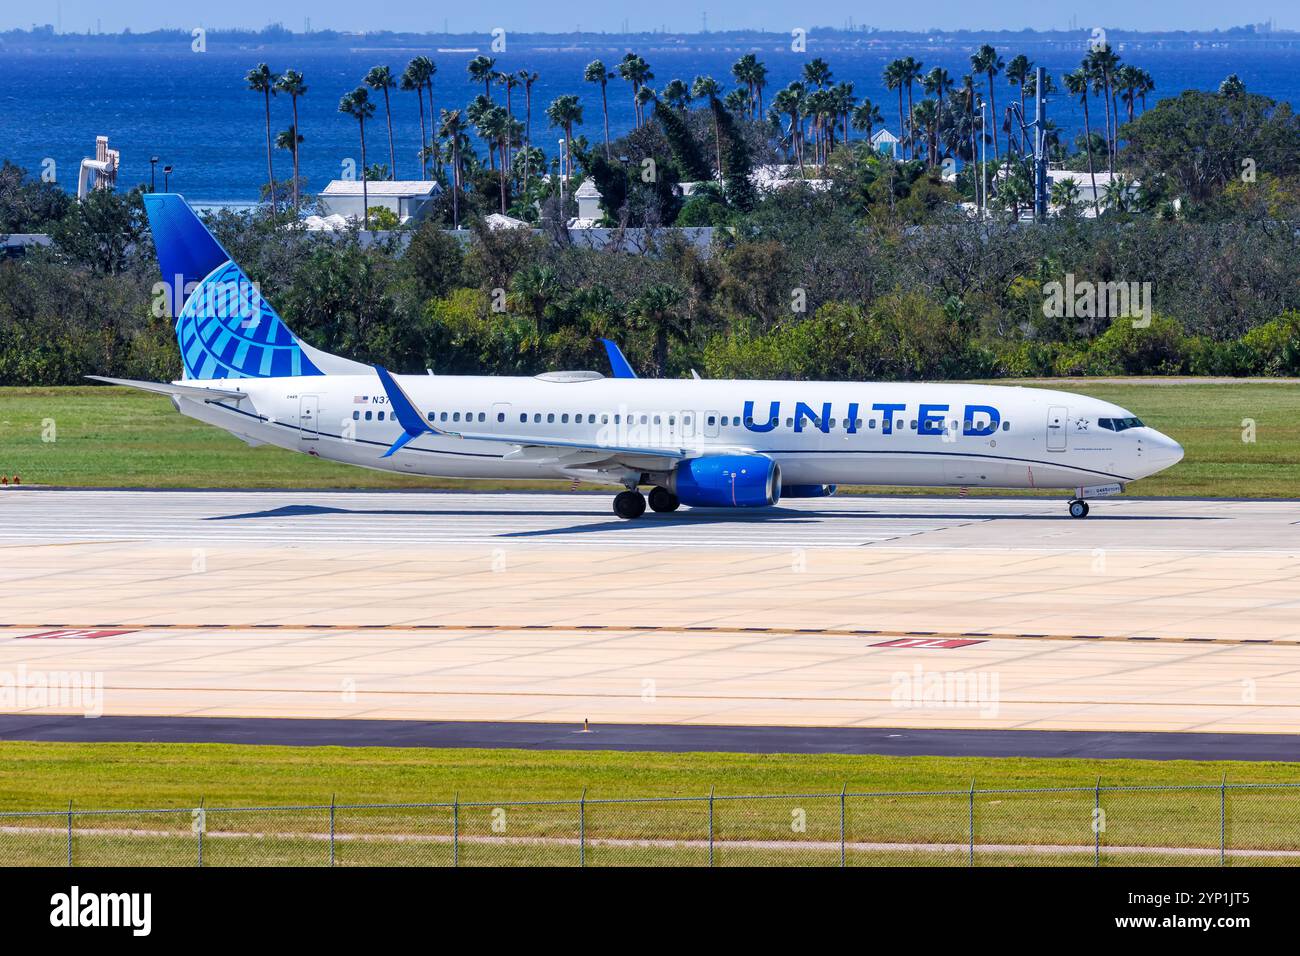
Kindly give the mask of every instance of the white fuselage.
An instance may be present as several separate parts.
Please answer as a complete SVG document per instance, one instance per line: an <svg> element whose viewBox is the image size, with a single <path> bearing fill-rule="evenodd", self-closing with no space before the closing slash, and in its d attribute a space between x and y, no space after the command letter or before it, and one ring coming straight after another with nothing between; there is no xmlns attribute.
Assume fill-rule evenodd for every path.
<svg viewBox="0 0 1300 956"><path fill-rule="evenodd" d="M624 379L559 375L535 377L397 376L402 388L440 431L487 433L590 444L592 448L674 446L706 453L759 453L777 461L784 485L843 484L1072 488L1124 484L1167 468L1182 458L1182 448L1170 438L1144 425L1117 431L1101 427L1100 420L1133 419L1130 411L1084 395L1036 388L956 384ZM507 443L424 433L387 459L381 456L403 432L377 376L327 375L184 383L242 390L248 399L205 402L182 396L175 401L182 413L223 428L254 443L266 443L353 465L429 476L513 479L591 478L626 483L626 473L585 469L591 453L530 449L527 442Z"/></svg>

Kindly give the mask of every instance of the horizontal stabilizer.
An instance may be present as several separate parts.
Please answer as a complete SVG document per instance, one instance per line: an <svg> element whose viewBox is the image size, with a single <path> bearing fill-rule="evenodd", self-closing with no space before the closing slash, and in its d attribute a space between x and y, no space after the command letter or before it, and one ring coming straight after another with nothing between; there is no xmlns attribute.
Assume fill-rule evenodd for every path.
<svg viewBox="0 0 1300 956"><path fill-rule="evenodd" d="M184 397L205 401L233 400L237 401L247 398L247 394L241 391L175 383L161 383L88 375L87 378L113 385L129 387L159 394Z"/></svg>

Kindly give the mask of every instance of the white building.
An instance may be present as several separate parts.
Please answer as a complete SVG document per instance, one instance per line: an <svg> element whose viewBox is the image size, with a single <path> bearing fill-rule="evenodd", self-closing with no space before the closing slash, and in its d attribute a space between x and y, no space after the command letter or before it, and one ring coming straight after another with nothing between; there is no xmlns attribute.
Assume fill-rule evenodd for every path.
<svg viewBox="0 0 1300 956"><path fill-rule="evenodd" d="M596 186L593 178L587 177L574 194L578 209L578 215L567 223L569 229L588 229L595 228L602 220L604 215L600 206L601 194Z"/></svg>
<svg viewBox="0 0 1300 956"><path fill-rule="evenodd" d="M365 191L370 208L383 207L395 213L402 224L410 220L419 221L427 211L428 203L442 191L440 185L433 181L401 181L382 180L365 182ZM363 216L363 183L359 180L332 180L318 196L319 215L325 219L335 215L350 219L361 220Z"/></svg>
<svg viewBox="0 0 1300 956"><path fill-rule="evenodd" d="M1095 216L1094 197L1097 206L1104 210L1106 207L1105 194L1113 180L1124 180L1127 184L1126 193L1130 199L1136 199L1139 183L1118 173L1113 176L1109 171L1097 169L1090 175L1088 171L1055 169L1049 168L1047 172L1049 196L1052 187L1058 182L1073 181L1077 188L1079 213L1087 218ZM1095 193L1093 187L1094 177L1096 186Z"/></svg>

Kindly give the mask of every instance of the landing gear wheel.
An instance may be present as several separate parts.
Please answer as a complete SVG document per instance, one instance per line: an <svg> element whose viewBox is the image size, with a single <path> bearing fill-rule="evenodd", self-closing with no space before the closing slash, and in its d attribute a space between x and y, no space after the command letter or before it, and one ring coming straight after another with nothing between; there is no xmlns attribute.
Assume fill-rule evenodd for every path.
<svg viewBox="0 0 1300 956"><path fill-rule="evenodd" d="M613 501L613 508L616 515L624 519L634 519L639 517L646 511L646 499L637 491L629 490L617 494Z"/></svg>
<svg viewBox="0 0 1300 956"><path fill-rule="evenodd" d="M1085 518L1089 513L1089 507L1086 501L1080 500L1075 500L1070 502L1069 507L1069 512L1072 518Z"/></svg>
<svg viewBox="0 0 1300 956"><path fill-rule="evenodd" d="M680 507L679 497L662 487L657 486L648 494L649 506L653 511L662 513L675 511Z"/></svg>

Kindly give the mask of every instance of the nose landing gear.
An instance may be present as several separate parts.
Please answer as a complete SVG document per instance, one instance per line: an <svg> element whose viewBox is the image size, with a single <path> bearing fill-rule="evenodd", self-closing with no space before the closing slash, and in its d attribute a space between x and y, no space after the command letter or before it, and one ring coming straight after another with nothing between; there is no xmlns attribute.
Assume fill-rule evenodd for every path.
<svg viewBox="0 0 1300 956"><path fill-rule="evenodd" d="M1072 518L1085 518L1089 513L1089 506L1085 500L1079 499L1074 499L1069 504L1069 513Z"/></svg>
<svg viewBox="0 0 1300 956"><path fill-rule="evenodd" d="M613 510L618 517L629 520L640 517L646 510L646 500L638 490L626 490L616 495L613 501Z"/></svg>

